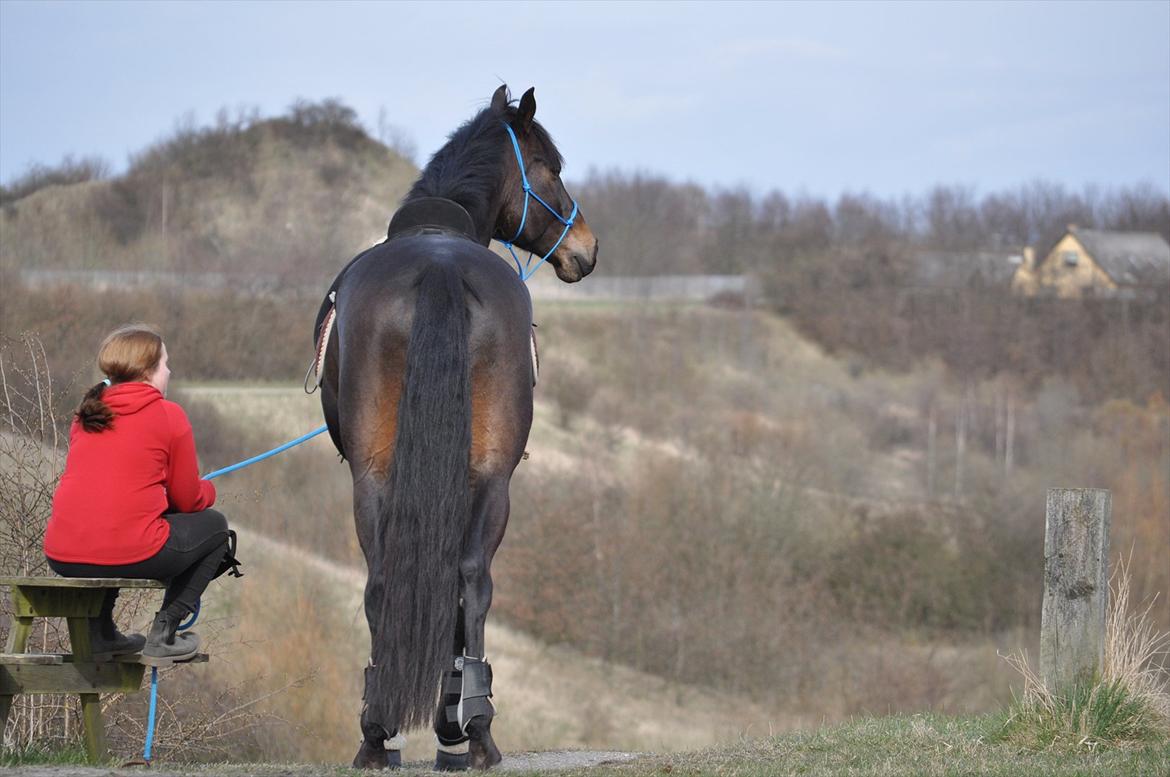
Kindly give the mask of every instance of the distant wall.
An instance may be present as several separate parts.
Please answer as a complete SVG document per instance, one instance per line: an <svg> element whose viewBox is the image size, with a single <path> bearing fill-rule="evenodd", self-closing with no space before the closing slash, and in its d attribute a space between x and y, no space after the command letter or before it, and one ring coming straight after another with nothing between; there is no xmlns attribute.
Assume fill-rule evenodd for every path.
<svg viewBox="0 0 1170 777"><path fill-rule="evenodd" d="M542 271L528 283L534 299L552 301L702 301L722 296L748 297L756 289L747 275L683 275L590 277L578 283L569 284L561 282L550 268Z"/></svg>
<svg viewBox="0 0 1170 777"><path fill-rule="evenodd" d="M750 298L755 294L755 283L746 275L686 275L590 277L579 283L569 284L561 282L550 268L543 268L528 283L534 299L552 301L704 301L723 296ZM192 273L157 271L66 270L21 269L18 275L25 286L37 289L73 286L99 291L152 289L169 290L230 290L261 294L323 294L332 278L330 273L322 274L320 283L290 285L277 274L238 275L218 272Z"/></svg>
<svg viewBox="0 0 1170 777"><path fill-rule="evenodd" d="M272 292L288 288L279 275L271 274L258 274L238 275L220 272L186 273L166 271L63 270L19 269L19 276L22 284L30 288L39 289L73 286L99 291L156 289L169 290L191 289L206 290L223 290L230 289L257 292Z"/></svg>

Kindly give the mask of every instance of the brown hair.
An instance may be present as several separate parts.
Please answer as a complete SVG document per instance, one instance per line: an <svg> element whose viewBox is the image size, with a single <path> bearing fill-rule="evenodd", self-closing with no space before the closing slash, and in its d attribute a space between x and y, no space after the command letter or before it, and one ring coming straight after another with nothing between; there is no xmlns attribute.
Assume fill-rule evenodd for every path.
<svg viewBox="0 0 1170 777"><path fill-rule="evenodd" d="M90 389L85 395L76 412L76 417L86 432L100 432L112 426L114 413L101 399L106 386L124 382L145 380L158 365L162 357L163 341L158 332L152 327L142 324L128 324L118 328L104 338L99 349L97 362L101 372L108 376L109 384L103 380Z"/></svg>

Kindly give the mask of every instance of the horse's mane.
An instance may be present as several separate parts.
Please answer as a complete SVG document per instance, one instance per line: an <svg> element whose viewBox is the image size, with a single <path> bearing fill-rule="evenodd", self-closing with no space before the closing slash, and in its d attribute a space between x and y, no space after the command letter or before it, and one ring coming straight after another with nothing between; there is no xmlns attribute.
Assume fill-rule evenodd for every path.
<svg viewBox="0 0 1170 777"><path fill-rule="evenodd" d="M503 123L513 121L518 110L509 103L502 117L489 106L455 130L444 145L433 155L404 199L409 201L417 197L442 197L456 201L474 213L478 206L486 205L498 189L502 172L502 155L513 156ZM558 173L564 161L546 130L534 120L530 130L535 140L542 148L545 159Z"/></svg>

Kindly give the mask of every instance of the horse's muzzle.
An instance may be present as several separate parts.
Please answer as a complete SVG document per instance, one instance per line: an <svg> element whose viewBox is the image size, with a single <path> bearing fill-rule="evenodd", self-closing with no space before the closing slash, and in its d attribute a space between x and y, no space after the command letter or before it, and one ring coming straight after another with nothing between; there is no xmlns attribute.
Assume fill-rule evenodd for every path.
<svg viewBox="0 0 1170 777"><path fill-rule="evenodd" d="M598 242L595 238L593 242L591 251L575 250L570 254L570 259L576 267L578 271L578 280L590 274L595 269L598 250Z"/></svg>

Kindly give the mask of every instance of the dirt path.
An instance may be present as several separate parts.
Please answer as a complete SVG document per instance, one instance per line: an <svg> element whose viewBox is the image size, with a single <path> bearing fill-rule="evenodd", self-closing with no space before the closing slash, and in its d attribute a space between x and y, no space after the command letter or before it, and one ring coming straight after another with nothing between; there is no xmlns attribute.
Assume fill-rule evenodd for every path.
<svg viewBox="0 0 1170 777"><path fill-rule="evenodd" d="M186 769L165 764L146 770L140 767L128 768L100 768L71 765L55 766L39 765L7 769L4 773L13 777L138 777L145 775L153 777L239 777L246 775L260 777L308 777L314 775L348 773L361 774L353 770L326 765L248 764L229 764L193 767ZM638 754L610 751L551 751L535 753L506 754L502 763L490 771L497 772L534 772L543 773L625 763L639 758ZM433 773L428 762L408 762L398 774Z"/></svg>

